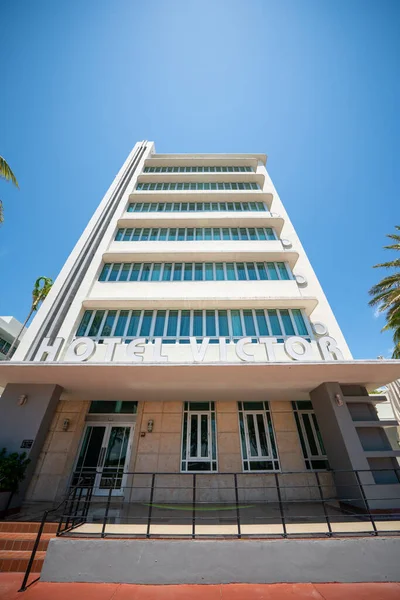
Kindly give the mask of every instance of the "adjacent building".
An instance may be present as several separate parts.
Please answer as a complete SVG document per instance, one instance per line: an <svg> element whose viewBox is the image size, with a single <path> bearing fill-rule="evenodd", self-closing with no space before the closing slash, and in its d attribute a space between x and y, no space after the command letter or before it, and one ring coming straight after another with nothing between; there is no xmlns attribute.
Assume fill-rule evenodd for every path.
<svg viewBox="0 0 400 600"><path fill-rule="evenodd" d="M15 450L26 448L32 460L23 492L26 501L59 500L73 482L86 481L97 497L111 492L127 503L141 498L132 494L132 474L143 474L142 481L170 474L160 498L184 503L186 476L197 474L209 483L208 499L222 501L228 475L236 474L247 499L262 499L261 483L269 473L287 489L299 485L293 497L310 498L319 493L313 478L316 472L325 486L338 484L329 471L359 471L364 491L375 507L392 507L400 499L397 458L400 451L392 448L384 431L394 422L378 420L375 404L383 399L367 392L400 377L400 361L353 360L345 339L287 213L266 170L265 154L157 154L153 142L137 142L77 243L11 361L0 366L0 384L7 386L0 403L0 445ZM325 243L333 243L328 222ZM349 490L335 492L348 499Z"/></svg>
<svg viewBox="0 0 400 600"><path fill-rule="evenodd" d="M0 316L0 360L6 360L8 354L15 339L18 338L18 339L15 345L15 349L17 348L26 330L18 320L11 316ZM15 350L12 350L11 354L14 354Z"/></svg>

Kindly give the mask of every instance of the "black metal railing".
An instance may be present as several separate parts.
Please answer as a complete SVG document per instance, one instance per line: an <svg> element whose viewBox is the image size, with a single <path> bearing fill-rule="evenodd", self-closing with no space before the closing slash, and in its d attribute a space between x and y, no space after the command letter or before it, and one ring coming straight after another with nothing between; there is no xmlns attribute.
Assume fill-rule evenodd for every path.
<svg viewBox="0 0 400 600"><path fill-rule="evenodd" d="M379 470L379 480L387 480L386 484L376 483L373 471L321 471L246 473L150 473L85 470L74 475L73 482L80 478L80 483L75 485L59 521L58 535L105 537L187 537L191 538L212 537L300 537L359 535L400 535L400 469Z"/></svg>

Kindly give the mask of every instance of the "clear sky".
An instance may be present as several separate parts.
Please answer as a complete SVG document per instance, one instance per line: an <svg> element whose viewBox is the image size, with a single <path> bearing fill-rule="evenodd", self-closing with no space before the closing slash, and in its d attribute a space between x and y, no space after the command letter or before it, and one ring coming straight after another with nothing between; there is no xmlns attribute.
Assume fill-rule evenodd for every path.
<svg viewBox="0 0 400 600"><path fill-rule="evenodd" d="M20 181L20 192L0 180L0 194L5 206L5 223L0 229L0 313L23 319L28 310L33 282L40 275L55 277L136 140L155 140L157 152L266 152L269 157L267 165L356 359L391 355L391 335L379 333L384 323L368 305L368 288L383 275L370 267L388 257L382 249L386 236L400 221L399 183L400 95L400 0L93 0L2 0L0 27L1 66L0 93L0 154L6 157Z"/></svg>

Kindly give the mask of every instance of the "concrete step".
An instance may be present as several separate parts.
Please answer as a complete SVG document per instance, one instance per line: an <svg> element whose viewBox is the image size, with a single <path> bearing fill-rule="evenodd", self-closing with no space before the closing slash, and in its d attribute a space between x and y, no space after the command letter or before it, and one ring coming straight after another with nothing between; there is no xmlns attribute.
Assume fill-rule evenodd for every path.
<svg viewBox="0 0 400 600"><path fill-rule="evenodd" d="M16 522L9 521L5 522L0 522L0 572L25 572L30 558L40 525L38 522ZM39 573L42 568L46 552L50 539L54 537L57 531L58 523L46 523L39 544L31 572Z"/></svg>

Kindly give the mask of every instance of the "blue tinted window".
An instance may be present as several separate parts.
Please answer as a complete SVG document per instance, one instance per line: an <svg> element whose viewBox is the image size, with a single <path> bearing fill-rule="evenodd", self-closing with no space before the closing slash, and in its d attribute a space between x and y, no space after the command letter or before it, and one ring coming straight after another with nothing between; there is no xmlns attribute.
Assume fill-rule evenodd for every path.
<svg viewBox="0 0 400 600"><path fill-rule="evenodd" d="M240 311L238 310L231 310L231 316L233 335L241 337L243 334L242 326L241 322Z"/></svg>
<svg viewBox="0 0 400 600"><path fill-rule="evenodd" d="M112 265L108 263L104 265L101 272L101 273L99 277L99 281L105 281L109 272L111 266Z"/></svg>
<svg viewBox="0 0 400 600"><path fill-rule="evenodd" d="M221 310L219 310L218 313L219 333L220 336L228 336L229 334L227 311Z"/></svg>
<svg viewBox="0 0 400 600"><path fill-rule="evenodd" d="M272 335L282 335L282 333L279 321L276 310L268 310L268 314L271 326L272 331Z"/></svg>

